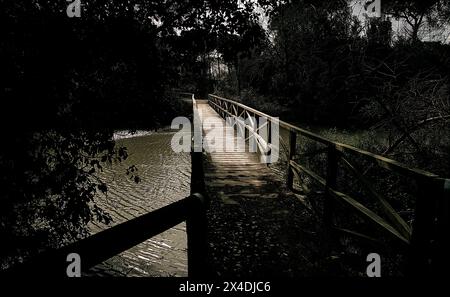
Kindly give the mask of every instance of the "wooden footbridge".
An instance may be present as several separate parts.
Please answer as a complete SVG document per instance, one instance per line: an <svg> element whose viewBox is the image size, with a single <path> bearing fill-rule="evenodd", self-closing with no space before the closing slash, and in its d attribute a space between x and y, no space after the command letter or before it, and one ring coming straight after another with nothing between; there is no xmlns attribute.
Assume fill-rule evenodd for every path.
<svg viewBox="0 0 450 297"><path fill-rule="evenodd" d="M189 93L193 106L194 123L193 128L191 196L158 210L132 220L55 251L49 251L27 263L12 269L10 273L44 273L65 277L67 264L66 258L69 253L79 253L85 270L183 221L187 222L189 276L194 277L244 277L303 276L319 274L320 266L341 255L338 248L343 241L358 240L365 251L400 254L408 265L405 271L410 274L427 275L445 271L448 264L448 220L450 181L425 171L414 169L393 160L348 145L335 142L270 116L240 103L210 94L207 100L197 100ZM412 201L410 211L397 212L398 201L388 194L390 190ZM388 189L384 180L369 180L372 170L379 177L385 175L390 182L403 180L406 188ZM203 136L203 142L195 143L196 132Z"/></svg>
<svg viewBox="0 0 450 297"><path fill-rule="evenodd" d="M222 117L229 113L211 101L193 99L202 128L204 147L203 159L204 181L204 192L211 200L208 212L208 240L206 268L210 276L219 277L256 277L305 276L314 272L312 247L303 239L309 236L304 232L305 226L305 208L294 194L285 185L284 181L268 167L269 158L260 152L274 154L275 147L270 151L265 149L272 146L260 136L264 134L267 141L271 132L270 121L256 128L256 117L246 122L242 119L228 117L234 124L227 123ZM237 109L230 108L237 113Z"/></svg>
<svg viewBox="0 0 450 297"><path fill-rule="evenodd" d="M215 223L234 210L231 206L229 211L222 209L229 205L240 205L241 218L233 218L235 223L245 223L246 217L257 210L263 214L252 222L264 223L264 217L269 219L269 224L260 226L261 232L274 237L268 246L277 246L284 241L289 243L281 249L290 261L284 263L282 255L268 251L283 267L275 270L280 275L286 271L295 271L294 276L311 273L310 267L317 263L317 257L327 257L341 236L355 238L377 245L382 241L387 249L397 250L408 259L406 271L412 274L426 274L435 271L443 271L448 229L449 192L450 180L441 178L429 172L412 168L390 159L354 147L329 140L311 132L282 121L240 103L210 94L208 100L194 102L194 107L206 118L211 118L225 126L224 119L231 120L235 127L236 136L245 138L247 151L239 153L207 153L204 160L206 194L213 197L219 207L211 207L211 212L218 213L209 224L220 231L230 243L237 236L226 232L230 227L222 228ZM391 174L407 181L411 198L415 203L413 212L408 223L391 204L381 181L381 191L377 191L375 183L367 178L367 172L374 169L379 175L378 166L387 176ZM296 203L303 198L294 194L298 192L293 182L301 187L303 183L311 183L323 188L323 193L309 199L320 199L321 229L315 228L297 216L306 212ZM283 181L269 167L262 163L257 156L274 150L283 157L286 170ZM374 234L364 234L355 230L345 217L355 214L359 225L369 224L365 231L373 228ZM356 180L358 189L356 198L338 188L350 179ZM322 174L307 166L309 158L321 156ZM301 141L313 143L314 150L301 153L299 147ZM245 228L250 233L237 240L237 244L241 249L246 239L253 236L252 228ZM270 124L277 125L278 139L273 146ZM245 268L227 272L228 276L248 273L250 263ZM256 144L258 154L248 153L251 140ZM321 232L322 236L312 237L301 231ZM354 164L353 159L368 167L364 171ZM308 245L308 240L321 241L322 245ZM253 263L257 263L261 254L255 251ZM319 254L310 253L315 247L323 250ZM220 259L214 272L223 266L223 259ZM262 118L267 124L261 127L256 125ZM239 256L230 255L235 263L239 263ZM262 275L271 274L262 268ZM369 196L364 203L361 195ZM204 128L203 133L209 135L210 131ZM273 199L273 203L267 203L267 199ZM290 267L289 263L295 263L296 267ZM251 271L249 275L255 275L256 271Z"/></svg>

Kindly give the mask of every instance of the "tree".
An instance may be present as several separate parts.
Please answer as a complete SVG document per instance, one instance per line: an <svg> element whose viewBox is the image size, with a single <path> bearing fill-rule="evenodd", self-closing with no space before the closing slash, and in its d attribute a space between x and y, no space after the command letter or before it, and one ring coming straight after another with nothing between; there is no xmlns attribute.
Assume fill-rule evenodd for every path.
<svg viewBox="0 0 450 297"><path fill-rule="evenodd" d="M392 16L396 19L400 19L405 21L407 25L405 29L411 41L415 42L419 41L419 30L427 24L432 27L443 26L443 21L438 21L438 16L442 14L446 6L448 9L448 2L446 5L445 1L436 0L430 1L406 1L388 0L383 2L382 8L385 14Z"/></svg>
<svg viewBox="0 0 450 297"><path fill-rule="evenodd" d="M178 67L187 60L173 58L182 53L185 57L213 47L197 48L201 41L191 44L180 39L194 32L205 34L197 36L199 40L209 41L211 36L238 32L245 27L252 15L251 1L206 1L181 1L107 0L82 2L82 18L68 18L66 14L67 1L37 0L33 1L1 1L0 16L4 25L0 27L2 37L0 45L1 76L5 78L1 83L2 112L1 125L8 128L3 137L10 142L0 148L0 184L3 188L0 204L0 235L5 239L0 252L0 263L3 267L46 248L59 246L87 235L87 223L96 220L107 224L111 217L96 205L95 192L106 193L108 187L95 175L105 164L122 161L127 157L126 148L115 146L112 136L115 129L153 128L164 124L176 115L177 110L168 94L179 78ZM137 182L135 166L124 172ZM174 40L180 40L181 45L175 46ZM185 67L193 67L187 62Z"/></svg>
<svg viewBox="0 0 450 297"><path fill-rule="evenodd" d="M351 67L352 59L348 44L353 32L352 26L355 19L351 17L349 7L345 1L332 2L324 1L261 1L267 12L269 19L269 28L273 34L273 38L262 52L265 57L254 57L259 61L268 64L251 67L255 72L244 76L262 78L254 81L250 87L269 96L279 98L281 103L298 112L298 116L303 119L317 119L327 113L336 114L336 110L345 112L346 108L345 104L348 90L346 82L347 70ZM263 79L261 69L265 70ZM324 116L328 119L333 118Z"/></svg>

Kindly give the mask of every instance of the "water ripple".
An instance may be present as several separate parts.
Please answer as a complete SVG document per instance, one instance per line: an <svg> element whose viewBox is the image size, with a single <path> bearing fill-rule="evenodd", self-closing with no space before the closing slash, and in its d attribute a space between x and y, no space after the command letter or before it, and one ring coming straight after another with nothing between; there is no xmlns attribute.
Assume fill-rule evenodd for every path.
<svg viewBox="0 0 450 297"><path fill-rule="evenodd" d="M171 151L170 142L174 133L170 132L158 133L149 133L141 132L139 137L130 137L123 133L115 138L117 145L127 146L129 157L123 164L114 164L105 168L99 177L108 184L108 193L106 197L101 194L97 195L98 204L104 209L110 213L114 220L113 225L121 223L179 200L189 195L190 179L190 155L185 153L178 154ZM186 233L185 223L182 223L118 255L91 269L88 275L103 276L187 276ZM134 164L138 169L138 174L141 180L138 184L128 178L125 174L126 168ZM92 224L90 228L92 234L109 227L101 224Z"/></svg>

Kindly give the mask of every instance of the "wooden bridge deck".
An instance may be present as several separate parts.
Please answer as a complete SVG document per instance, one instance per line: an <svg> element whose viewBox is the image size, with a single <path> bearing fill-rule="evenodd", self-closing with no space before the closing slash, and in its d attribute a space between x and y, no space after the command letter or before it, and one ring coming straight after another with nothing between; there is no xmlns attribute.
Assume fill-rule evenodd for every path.
<svg viewBox="0 0 450 297"><path fill-rule="evenodd" d="M311 275L313 269L314 247L305 245L306 242L311 243L315 242L313 233L305 231L306 210L295 195L286 188L283 181L265 164L260 162L258 153L242 152L235 151L231 152L207 152L204 163L205 183L206 191L212 200L208 215L208 234L209 252L207 256L212 275L219 277L258 277ZM224 125L224 120L207 104L197 104L202 121L207 118L209 122ZM218 128L213 130L203 128L203 134L220 137ZM222 145L220 142L209 144L209 148ZM237 135L231 141L236 141Z"/></svg>

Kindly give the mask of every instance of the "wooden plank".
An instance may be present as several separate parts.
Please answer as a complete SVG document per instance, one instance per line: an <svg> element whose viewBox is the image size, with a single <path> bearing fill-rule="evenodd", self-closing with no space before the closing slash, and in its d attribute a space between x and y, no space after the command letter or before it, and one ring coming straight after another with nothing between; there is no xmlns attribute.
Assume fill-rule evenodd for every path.
<svg viewBox="0 0 450 297"><path fill-rule="evenodd" d="M234 201L247 198L257 199L258 196L262 199L274 199L280 195L276 193L272 193L274 188L279 188L280 181L266 165L260 162L257 153L245 151L241 152L212 152L207 154L205 169L205 182L210 189L213 189L225 204L235 205ZM202 110L202 116L217 117L217 120L210 121L225 121L213 110L212 106L224 114L231 116L225 108L219 104L213 102L209 107L203 106L199 106ZM229 142L237 142L238 136L233 133L233 138ZM237 115L238 108L235 112Z"/></svg>
<svg viewBox="0 0 450 297"><path fill-rule="evenodd" d="M215 179L208 182L209 186L215 187L219 186L223 187L246 186L259 186L268 184L268 182L263 180L257 179L251 179L243 181L233 180L223 180Z"/></svg>

